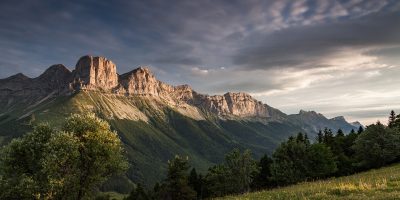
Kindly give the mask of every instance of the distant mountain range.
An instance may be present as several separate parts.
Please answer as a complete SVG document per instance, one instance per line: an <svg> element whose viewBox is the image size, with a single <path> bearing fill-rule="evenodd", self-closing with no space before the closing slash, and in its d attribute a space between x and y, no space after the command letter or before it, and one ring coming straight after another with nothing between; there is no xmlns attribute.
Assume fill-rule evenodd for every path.
<svg viewBox="0 0 400 200"><path fill-rule="evenodd" d="M43 74L36 78L30 78L22 74L18 74L4 79L0 79L0 144L5 144L13 138L21 135L30 130L34 124L45 121L57 126L68 116L72 113L80 113L91 112L108 121L113 129L117 131L125 145L129 159L132 165L126 176L115 180L117 187L113 184L105 185L106 189L113 189L126 190L119 186L128 184L133 181L151 184L162 179L165 169L167 160L178 154L188 155L191 159L192 165L201 171L205 170L212 164L222 161L225 153L236 147L243 148L249 148L258 157L265 153L271 153L277 145L289 136L301 132L307 132L310 138L315 138L317 132L326 127L330 128L334 131L340 128L346 133L353 129L357 129L361 124L357 122L349 124L342 116L329 119L313 111L300 111L299 114L288 115L272 107L257 100L245 93L235 93L229 92L223 95L209 95L197 93L189 85L172 86L157 80L149 69L145 67L141 67L121 75L117 74L116 65L111 61L103 57L82 56L73 71L60 64L49 67Z"/></svg>

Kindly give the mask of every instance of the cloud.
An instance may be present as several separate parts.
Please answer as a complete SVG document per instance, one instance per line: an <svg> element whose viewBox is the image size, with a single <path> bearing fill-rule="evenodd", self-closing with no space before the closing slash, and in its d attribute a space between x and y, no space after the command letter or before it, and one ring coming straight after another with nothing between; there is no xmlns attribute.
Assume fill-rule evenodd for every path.
<svg viewBox="0 0 400 200"><path fill-rule="evenodd" d="M262 100L287 112L297 112L300 108L322 111L333 115L335 110L343 111L357 105L367 108L372 105L368 98L389 105L395 105L395 99L388 97L381 99L364 95L361 91L380 91L376 95L395 95L384 90L389 82L397 83L399 63L400 43L399 16L400 2L393 0L374 0L325 1L303 0L299 1L281 0L262 1L262 0L174 1L126 1L118 0L111 2L90 0L74 1L58 1L56 5L52 0L35 1L23 0L18 1L2 0L0 6L0 79L21 72L33 77L37 76L52 64L61 63L72 68L80 56L87 54L106 56L117 64L119 74L141 65L150 65L158 78L170 84L180 84L187 83L200 92L214 94L229 91L240 91L252 93ZM336 95L344 98L339 99L331 97ZM347 94L359 94L359 98Z"/></svg>
<svg viewBox="0 0 400 200"><path fill-rule="evenodd" d="M341 22L328 23L309 26L297 26L272 33L261 37L257 34L258 40L257 44L252 43L239 49L236 55L233 56L234 63L248 69L267 69L283 67L300 68L330 67L329 63L323 62L333 56L340 55L343 49L352 49L359 51L365 49L366 52L372 48L380 48L395 44L400 44L400 26L396 26L400 20L400 16L397 12L396 13L380 14L372 15L362 18Z"/></svg>

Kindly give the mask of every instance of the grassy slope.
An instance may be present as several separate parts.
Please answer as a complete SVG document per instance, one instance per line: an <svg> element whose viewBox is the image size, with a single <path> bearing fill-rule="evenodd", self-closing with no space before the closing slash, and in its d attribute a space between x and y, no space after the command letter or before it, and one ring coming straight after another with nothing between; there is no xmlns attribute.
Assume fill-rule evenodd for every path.
<svg viewBox="0 0 400 200"><path fill-rule="evenodd" d="M280 199L284 200L289 199L308 199L312 200L333 199L344 199L348 200L352 199L356 200L377 199L400 199L400 163L392 166L365 172L345 177L333 178L328 180L302 183L296 185L275 189L257 192L236 196L228 196L220 199Z"/></svg>

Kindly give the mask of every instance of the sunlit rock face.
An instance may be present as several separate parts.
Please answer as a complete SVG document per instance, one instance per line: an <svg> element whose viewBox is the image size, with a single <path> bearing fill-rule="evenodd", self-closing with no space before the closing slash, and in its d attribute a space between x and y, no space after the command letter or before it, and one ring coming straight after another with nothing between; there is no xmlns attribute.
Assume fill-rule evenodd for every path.
<svg viewBox="0 0 400 200"><path fill-rule="evenodd" d="M243 93L232 93L230 92L223 95L206 96L204 99L203 105L209 110L214 113L225 116L227 115L231 115L243 117L268 117L269 115L266 106L261 102L253 98L249 94Z"/></svg>
<svg viewBox="0 0 400 200"><path fill-rule="evenodd" d="M127 95L160 96L167 96L174 91L173 87L162 82L157 80L149 69L145 67L141 67L124 74L120 76L120 86L117 93L126 93Z"/></svg>
<svg viewBox="0 0 400 200"><path fill-rule="evenodd" d="M118 76L116 70L116 65L111 61L103 57L84 56L79 59L76 65L74 72L74 81L73 86L77 89L100 89L109 90L115 88L118 84Z"/></svg>
<svg viewBox="0 0 400 200"><path fill-rule="evenodd" d="M87 55L80 58L77 63L75 69L71 72L64 66L60 64L49 67L43 74L36 78L32 79L20 74L1 80L0 95L18 95L22 97L37 96L39 100L49 94L64 95L69 95L80 90L86 90L97 91L109 94L127 96L133 96L150 97L168 106L172 106L182 113L192 116L197 119L203 119L200 110L207 112L216 114L221 117L235 116L240 117L259 117L263 118L270 117L268 106L253 98L249 94L243 93L227 93L223 95L217 95L211 96L197 93L188 85L172 86L157 80L148 67L140 67L124 74L120 75L117 74L116 66L112 61L102 57L96 57Z"/></svg>

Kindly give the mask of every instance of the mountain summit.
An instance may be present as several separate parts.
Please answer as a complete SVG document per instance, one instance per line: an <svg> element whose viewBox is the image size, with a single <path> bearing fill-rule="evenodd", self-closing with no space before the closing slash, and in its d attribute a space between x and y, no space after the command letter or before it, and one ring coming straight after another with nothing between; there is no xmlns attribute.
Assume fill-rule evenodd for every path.
<svg viewBox="0 0 400 200"><path fill-rule="evenodd" d="M69 95L80 90L89 91L100 91L104 93L127 96L141 96L156 97L168 103L177 107L189 107L193 111L200 109L216 114L221 117L257 117L264 118L275 117L272 112L281 114L272 108L253 98L249 94L243 93L235 93L229 92L223 95L216 95L212 96L196 93L189 85L172 86L157 80L148 67L140 67L124 74L118 76L116 66L112 61L102 57L95 57L86 55L80 58L77 63L75 69L71 72L64 66L60 64L49 67L43 74L36 78L31 79L21 74L18 74L8 78L0 80L3 84L0 88L0 92L2 98L25 99L30 99L34 103L50 95ZM200 116L197 112L195 115Z"/></svg>
<svg viewBox="0 0 400 200"><path fill-rule="evenodd" d="M271 153L279 143L291 135L301 132L309 133L310 138L314 138L318 131L326 127L336 130L340 128L346 132L358 128L346 122L343 117L330 119L313 111L302 111L298 114L288 115L274 108L255 99L251 95L241 92L236 93L228 92L222 95L210 95L198 93L188 85L173 86L158 80L148 67L140 67L129 72L119 75L115 63L103 57L83 56L78 61L73 71L61 64L53 65L37 78L30 78L20 73L0 80L0 144L5 144L13 138L32 130L32 125L45 121L57 126L72 113L83 113L92 112L109 122L113 130L117 131L125 145L130 162L132 167L119 184L129 184L131 179L141 183L146 176L145 183L150 185L161 179L166 167L165 162L177 154L190 156L194 166L201 171L205 170L211 165L222 161L225 153L236 147L244 149L251 149L255 156L259 157L266 153Z"/></svg>

